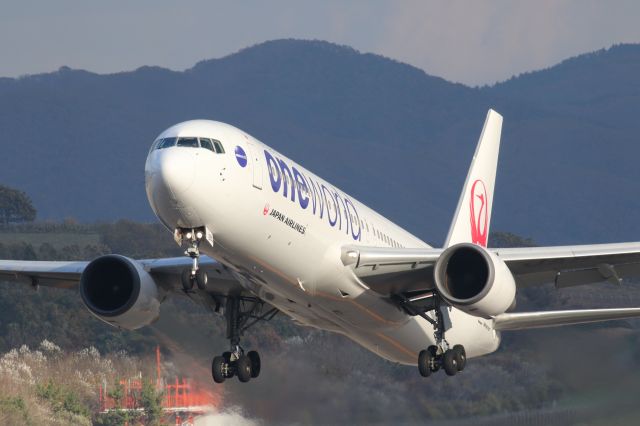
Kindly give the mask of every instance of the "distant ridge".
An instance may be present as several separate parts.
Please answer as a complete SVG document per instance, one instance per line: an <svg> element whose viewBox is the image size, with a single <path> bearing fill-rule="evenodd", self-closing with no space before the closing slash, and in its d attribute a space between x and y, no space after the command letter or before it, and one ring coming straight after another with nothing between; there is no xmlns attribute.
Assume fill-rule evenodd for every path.
<svg viewBox="0 0 640 426"><path fill-rule="evenodd" d="M640 122L640 45L622 45L572 58L550 68L521 75L490 87L472 88L432 76L410 65L323 41L275 40L248 47L224 58L202 61L182 73L157 67L141 67L133 71L102 75L63 67L54 73L0 79L0 131L3 137L0 182L29 192L42 218L62 218L72 216L84 221L121 219L154 220L145 196L143 168L149 145L158 133L175 122L193 118L210 118L232 123L300 162L416 234L435 243L442 242L487 109L492 106L506 118L494 208L494 227L529 236L541 243L573 243L589 241L639 240L640 180L638 169Z"/></svg>

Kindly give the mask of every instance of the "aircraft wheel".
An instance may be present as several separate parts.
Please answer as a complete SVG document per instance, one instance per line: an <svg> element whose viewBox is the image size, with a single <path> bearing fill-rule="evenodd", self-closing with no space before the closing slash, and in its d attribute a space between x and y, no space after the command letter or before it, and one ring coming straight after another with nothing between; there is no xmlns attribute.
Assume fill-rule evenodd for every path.
<svg viewBox="0 0 640 426"><path fill-rule="evenodd" d="M432 372L436 372L439 371L440 367L440 363L434 361L438 360L437 350L437 346L432 345L427 348L427 350L431 356L434 360L432 368Z"/></svg>
<svg viewBox="0 0 640 426"><path fill-rule="evenodd" d="M236 362L236 373L238 377L239 381L244 383L249 381L252 376L251 365L251 361L248 356L242 355Z"/></svg>
<svg viewBox="0 0 640 426"><path fill-rule="evenodd" d="M192 277L191 270L190 268L185 268L182 273L181 276L181 280L182 286L184 291L190 291L193 287L193 281Z"/></svg>
<svg viewBox="0 0 640 426"><path fill-rule="evenodd" d="M461 345L456 345L451 349L455 352L457 360L457 365L458 371L463 371L466 365L466 352L463 346Z"/></svg>
<svg viewBox="0 0 640 426"><path fill-rule="evenodd" d="M212 365L212 376L215 383L223 383L225 380L225 373L224 375L225 365L226 365L225 358L221 356L217 356L213 358Z"/></svg>
<svg viewBox="0 0 640 426"><path fill-rule="evenodd" d="M228 351L224 351L226 352L223 352L222 356L227 366L227 370L226 373L225 378L231 378L235 375L234 371L231 367L230 369L231 363L231 357L232 353Z"/></svg>
<svg viewBox="0 0 640 426"><path fill-rule="evenodd" d="M442 361L443 367L447 375L452 376L456 375L458 371L458 365L457 352L453 350L448 350L444 353Z"/></svg>
<svg viewBox="0 0 640 426"><path fill-rule="evenodd" d="M208 279L207 273L202 269L198 269L195 275L195 279L197 286L200 290L205 290L207 285Z"/></svg>
<svg viewBox="0 0 640 426"><path fill-rule="evenodd" d="M418 363L418 369L422 377L428 377L431 375L432 371L431 367L433 358L429 350L423 350L419 352Z"/></svg>
<svg viewBox="0 0 640 426"><path fill-rule="evenodd" d="M260 357L257 351L249 351L247 355L250 361L251 365L251 376L252 378L256 378L259 376L261 367L261 362Z"/></svg>

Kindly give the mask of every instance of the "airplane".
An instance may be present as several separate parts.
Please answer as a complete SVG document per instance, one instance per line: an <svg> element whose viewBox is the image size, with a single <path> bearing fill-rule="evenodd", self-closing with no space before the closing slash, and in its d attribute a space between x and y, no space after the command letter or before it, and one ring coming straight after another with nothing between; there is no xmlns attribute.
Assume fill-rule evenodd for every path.
<svg viewBox="0 0 640 426"><path fill-rule="evenodd" d="M557 288L602 282L620 283L624 278L640 276L640 242L552 247L490 248L488 242L503 117L489 109L443 248L434 248L298 164L236 127L216 121L195 120L179 123L163 131L152 144L145 165L145 189L154 214L185 250L185 257L135 260L115 253L84 262L0 261L0 278L40 286L77 289L88 310L99 319L121 329L135 329L151 324L159 317L161 302L171 295L185 296L225 318L230 349L212 359L212 378L218 384L235 376L243 383L260 376L261 360L257 350L245 351L240 339L251 326L281 313L301 325L342 334L390 362L416 366L424 378L441 369L451 377L464 370L467 360L497 351L504 331L547 327L639 317L640 308L594 309L515 312L516 291L521 287L554 283Z"/></svg>

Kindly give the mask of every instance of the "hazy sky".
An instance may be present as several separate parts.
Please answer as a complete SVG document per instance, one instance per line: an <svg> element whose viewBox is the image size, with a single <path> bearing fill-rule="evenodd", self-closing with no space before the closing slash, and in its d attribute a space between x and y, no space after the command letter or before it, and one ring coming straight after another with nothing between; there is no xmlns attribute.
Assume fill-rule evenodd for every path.
<svg viewBox="0 0 640 426"><path fill-rule="evenodd" d="M577 0L558 1L544 0L527 1L507 0L498 1L356 0L347 1L255 0L242 1L170 0L105 1L69 0L18 1L3 0L0 12L0 76L15 76L55 70L63 65L103 73L134 69L142 65L158 65L178 70L191 67L199 60L220 57L257 43L278 38L322 39L351 46L361 51L377 53L417 66L430 74L473 85L496 82L521 72L547 67L567 57L624 42L640 42L640 0L609 1Z"/></svg>

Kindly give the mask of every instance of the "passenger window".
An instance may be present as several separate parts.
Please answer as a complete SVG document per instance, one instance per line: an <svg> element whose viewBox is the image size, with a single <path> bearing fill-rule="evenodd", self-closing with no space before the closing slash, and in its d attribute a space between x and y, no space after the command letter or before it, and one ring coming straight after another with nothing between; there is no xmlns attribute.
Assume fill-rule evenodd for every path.
<svg viewBox="0 0 640 426"><path fill-rule="evenodd" d="M217 153L223 153L225 152L223 147L220 141L213 139L212 140L213 144Z"/></svg>
<svg viewBox="0 0 640 426"><path fill-rule="evenodd" d="M199 147L198 138L192 137L188 137L182 138L183 137L179 138L177 142L177 146L182 147L198 148Z"/></svg>
<svg viewBox="0 0 640 426"><path fill-rule="evenodd" d="M157 149L162 149L174 146L176 142L176 138L163 138L159 144L158 143Z"/></svg>
<svg viewBox="0 0 640 426"><path fill-rule="evenodd" d="M214 148L210 139L206 138L199 138L201 147L209 150L215 153L216 152Z"/></svg>

